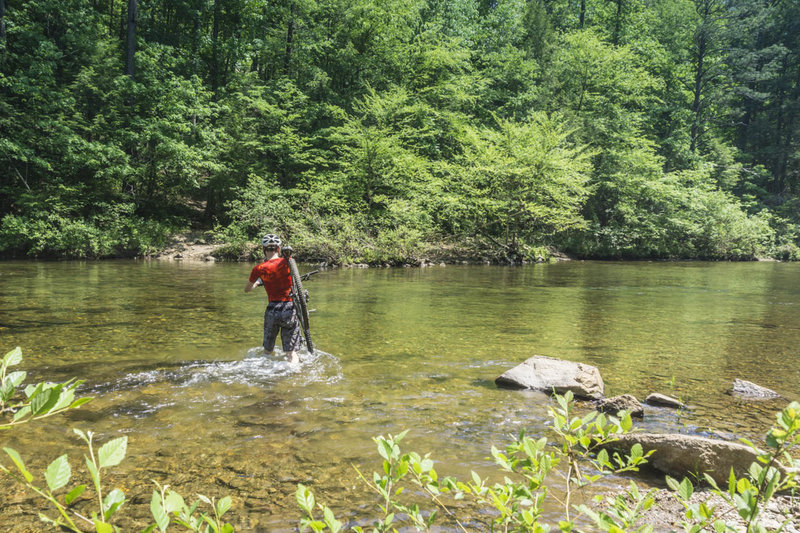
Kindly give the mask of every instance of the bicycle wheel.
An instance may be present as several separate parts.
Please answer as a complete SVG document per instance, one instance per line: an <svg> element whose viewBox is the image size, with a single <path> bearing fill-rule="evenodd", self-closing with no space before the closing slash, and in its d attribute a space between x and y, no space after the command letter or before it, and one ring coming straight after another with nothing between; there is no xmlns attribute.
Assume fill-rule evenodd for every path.
<svg viewBox="0 0 800 533"><path fill-rule="evenodd" d="M292 295L295 306L296 313L300 322L308 352L313 355L313 346L310 334L309 321L309 316L307 302L305 296L300 275L295 261L291 256L288 260L292 282Z"/></svg>

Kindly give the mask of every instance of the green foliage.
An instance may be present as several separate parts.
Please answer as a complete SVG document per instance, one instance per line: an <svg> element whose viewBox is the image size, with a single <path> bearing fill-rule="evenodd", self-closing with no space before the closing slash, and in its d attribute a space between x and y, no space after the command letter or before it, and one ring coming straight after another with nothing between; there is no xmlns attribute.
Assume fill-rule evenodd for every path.
<svg viewBox="0 0 800 533"><path fill-rule="evenodd" d="M482 219L477 224L479 233L501 248L511 262L518 262L525 244L541 243L544 238L584 224L580 209L588 193L587 187L589 164L586 147L568 142L568 133L558 118L536 113L524 124L499 120L498 129L486 128L471 133L472 140L465 156L465 178L474 188L472 201L476 203Z"/></svg>
<svg viewBox="0 0 800 533"><path fill-rule="evenodd" d="M0 363L0 415L10 415L10 420L0 420L0 430L8 429L13 426L45 418L72 409L77 408L92 399L88 397L76 397L76 390L84 381L71 380L59 384L42 382L37 384L24 387L24 397L19 394L22 385L27 376L26 371L9 371L10 367L19 365L23 360L21 348L17 347L5 355Z"/></svg>
<svg viewBox="0 0 800 533"><path fill-rule="evenodd" d="M123 73L125 4L81 0L24 0L9 4L0 21L0 252L3 256L95 257L148 255L163 247L169 234L189 227L214 230L226 246L222 256L250 255L253 237L271 227L308 246L307 257L339 262L412 263L448 244L472 258L519 262L535 247L557 246L584 257L698 257L739 260L765 255L797 259L799 217L794 207L800 186L800 42L795 21L800 17L796 3L706 0L662 2L399 0L386 1L296 0L288 3L140 1L133 77Z"/></svg>
<svg viewBox="0 0 800 533"><path fill-rule="evenodd" d="M752 463L745 476L737 478L732 468L726 490L720 488L714 479L705 474L704 479L712 488L713 493L720 497L730 509L734 510L744 524L746 533L767 532L760 519L761 512L772 498L779 492L796 489L800 461L791 454L800 444L800 403L794 401L777 414L776 424L766 435L767 451L761 451L748 441L744 441L758 453L757 461ZM716 531L740 531L736 524L725 521L723 510L707 501L691 501L695 489L689 479L685 478L680 482L668 476L667 483L686 510L684 528L688 533L712 528ZM788 517L779 530L790 522Z"/></svg>
<svg viewBox="0 0 800 533"><path fill-rule="evenodd" d="M578 415L571 391L562 396L554 393L555 404L549 407L554 445L545 437L534 439L522 433L501 451L493 446L491 454L499 468L505 474L503 482L491 483L474 472L467 482L439 475L429 454L403 453L399 445L408 432L374 438L382 463L381 472L373 472L371 479L355 469L363 482L379 496L378 513L372 521L372 532L395 531L405 523L421 531L431 531L441 513L461 531L468 531L446 499L471 500L490 513L493 529L512 532L546 532L552 527L541 519L546 501L555 500L564 512L556 527L562 532L577 531L576 522L590 520L599 531L649 533L653 527L642 523L644 513L654 505L653 491L644 493L632 481L625 491L611 497L596 496L592 505L571 503L573 493L609 476L638 470L651 454L635 444L629 455L609 454L608 447L619 435L633 430L631 415L623 410L616 418L593 411ZM90 484L84 483L68 488L74 474L67 453L50 462L42 474L32 473L19 453L10 447L2 448L12 466L0 465L1 471L55 508L55 517L39 513L40 520L56 528L79 532L89 529L101 533L120 531L112 519L127 500L122 489L104 490L103 473L122 462L127 454L127 436L113 438L96 449L93 431L72 430L88 447L83 459L95 494L96 508L88 517L75 509ZM715 493L741 517L748 533L766 531L760 520L760 512L779 491L796 490L800 461L791 455L800 443L800 404L794 402L778 413L776 424L766 436L767 451L758 451L758 457L744 477L737 478L732 470L726 491L709 476L704 477ZM13 403L13 395L26 376L23 371L8 372L8 368L22 363L21 349L17 348L4 355L0 369L0 414L10 413L12 421L0 429L76 408L90 399L63 392L70 383L57 385L40 383L26 388L29 403ZM152 495L150 507L154 522L141 533L166 532L173 524L198 533L233 533L234 527L222 519L233 503L229 496L218 500L201 495L189 506L180 494L154 481L157 488ZM719 518L725 511L707 502L693 502L694 486L687 478L680 482L668 477L667 483L686 510L685 531L738 531L737 527ZM344 527L330 508L318 502L309 488L298 484L296 499L303 512L299 530L341 532ZM561 478L565 489L557 495L551 491L553 475ZM420 495L435 505L433 509L421 509L419 502ZM366 528L355 525L350 529L362 533ZM202 503L211 511L199 510Z"/></svg>
<svg viewBox="0 0 800 533"><path fill-rule="evenodd" d="M95 450L93 432L74 429L75 433L86 443L89 453L83 457L97 499L96 508L88 517L76 511L74 505L87 489L87 484L79 484L66 491L62 491L72 480L72 470L66 453L52 461L44 472L44 485L37 481L37 477L27 469L18 452L10 448L2 448L15 465L15 471L0 464L0 469L30 491L48 502L58 513L54 518L40 513L40 520L58 529L65 529L80 533L88 526L98 533L117 532L121 530L111 521L126 500L123 490L115 488L103 495L102 473L109 467L117 466L125 457L127 450L127 436L117 437L103 444L99 449ZM151 511L156 523L143 530L149 533L157 528L162 533L167 532L171 524L182 526L185 530L201 533L233 533L233 526L222 521L222 517L231 507L231 497L225 497L217 501L202 495L191 506L187 506L182 495L165 487L158 486L159 490L153 492ZM211 513L199 512L198 508L201 501L212 509Z"/></svg>
<svg viewBox="0 0 800 533"><path fill-rule="evenodd" d="M414 452L402 453L399 445L407 431L395 436L374 438L382 460L382 472L374 472L370 480L358 470L359 477L380 497L379 513L372 521L372 532L395 531L404 522L421 531L431 531L440 509L461 531L468 531L445 501L445 495L457 500L469 498L485 509L491 509L492 530L515 532L533 532L548 531L550 526L541 519L547 498L556 500L563 507L564 519L557 525L562 532L575 530L575 521L585 514L605 531L619 531L616 524L629 525L638 521L642 512L652 505L650 494L642 494L633 486L626 494L636 502L631 506L622 496L611 503L607 511L598 512L584 505L576 506L571 503L571 493L610 475L635 470L646 462L650 453L643 454L640 447L634 447L630 456L610 455L605 447L619 435L632 429L630 414L621 411L621 418L609 417L592 411L582 417L574 416L575 404L569 391L565 396L553 395L558 405L550 408L554 435L560 444L549 446L547 437L532 439L523 433L503 450L492 447L492 455L499 469L506 474L502 483L492 483L473 472L472 479L465 482L452 477L440 477L429 455L421 456ZM342 527L328 508L318 502L307 487L298 485L297 502L305 514L301 522L301 531L339 531ZM405 503L400 496L407 492L421 493L437 507L431 510L422 510L416 502ZM566 493L562 500L550 492L553 474L561 477L566 485ZM315 509L323 511L324 520L315 519ZM353 525L352 531L364 531L362 527ZM409 481L413 491L405 491Z"/></svg>
<svg viewBox="0 0 800 533"><path fill-rule="evenodd" d="M88 516L77 511L75 506L89 485L85 483L76 485L69 490L65 489L72 479L73 471L66 453L51 461L43 473L44 485L40 477L31 472L18 452L8 447L1 448L12 462L11 469L0 462L0 471L48 503L57 513L54 518L39 512L39 519L58 530L68 530L78 533L85 531L87 527L98 533L112 533L121 531L111 520L126 501L124 492L116 487L104 495L103 474L108 468L119 465L127 454L127 435L111 439L95 450L94 433L75 428L72 432L87 444L88 455L84 455L84 461L97 501L97 508ZM22 350L18 347L4 355L0 367L0 416L11 419L4 424L0 420L0 430L8 429L15 425L40 419L79 407L92 399L87 397L75 398L75 390L83 381L70 381L61 384L39 383L25 388L26 400L15 400L15 392L27 376L24 371L7 372L9 367L22 363ZM201 495L191 506L187 506L180 494L156 483L159 489L152 494L151 511L156 523L144 529L141 533L150 533L157 528L164 533L172 523L198 533L233 533L234 527L221 519L231 507L232 499L226 496L218 500ZM197 510L201 502L212 508L210 513Z"/></svg>
<svg viewBox="0 0 800 533"><path fill-rule="evenodd" d="M610 475L639 470L653 452L644 453L640 445L634 445L629 456L609 455L607 446L619 435L633 430L630 414L622 410L616 418L594 411L578 416L572 393L554 395L555 405L549 406L555 443L550 443L548 437L533 439L522 434L502 451L492 447L492 457L505 476L503 482L491 484L473 471L471 480L464 482L451 477L439 477L429 456L401 452L399 443L407 434L374 438L383 461L382 472L374 472L371 481L358 471L362 480L380 496L379 513L372 521L372 532L395 531L405 523L420 531L430 531L437 516L436 510L421 511L417 503L410 504L402 502L402 494L412 492L429 500L461 531L468 531L444 500L446 495L456 500L472 498L492 521L491 531L524 532L545 532L553 528L541 519L545 501L554 498L564 513L556 526L563 532L582 530L576 524L590 520L596 530L614 533L651 533L654 527L644 522L646 512L655 505L654 489L644 493L632 480L625 490L612 496L595 496L593 504L572 505L572 493ZM747 533L767 531L759 520L760 513L778 492L796 489L800 461L791 454L800 443L800 404L793 402L777 415L777 423L766 436L768 451L760 452L745 477L737 478L732 470L727 490L720 489L712 478L705 475L715 494L721 497L729 509L716 507L707 502L697 502L693 485L687 478L680 482L667 476L667 484L686 509L684 525L686 532L713 531L741 531L739 527L723 518L733 510L745 524ZM318 502L307 487L299 484L296 496L304 515L300 524L300 531L342 531L342 525L328 507ZM565 488L558 497L551 492L553 474L562 477ZM317 508L322 511L324 519L314 519ZM417 491L405 491L408 481ZM365 531L361 526L351 526L352 531ZM789 523L788 517L779 530Z"/></svg>
<svg viewBox="0 0 800 533"><path fill-rule="evenodd" d="M741 205L729 194L717 189L711 182L708 170L669 173L650 180L643 176L619 175L603 185L603 194L610 207L590 225L587 232L576 236L573 242L580 254L598 257L619 257L656 258L660 257L751 260L769 255L776 235L770 224L772 218L766 210L756 215L748 215Z"/></svg>
<svg viewBox="0 0 800 533"><path fill-rule="evenodd" d="M106 205L106 210L85 219L72 218L67 214L45 211L32 217L9 214L0 220L0 251L12 254L22 253L35 257L97 258L102 257L150 255L163 248L171 235L181 228L173 223L142 218L133 214L133 204Z"/></svg>
<svg viewBox="0 0 800 533"><path fill-rule="evenodd" d="M151 528L157 527L161 533L165 533L171 523L179 525L190 531L201 533L233 533L234 529L232 525L222 520L223 515L227 513L232 504L231 498L227 496L219 500L198 494L198 499L189 506L180 494L163 485L163 487L156 483L158 490L154 490L151 501L150 510L156 522ZM211 513L197 511L201 503L211 508Z"/></svg>

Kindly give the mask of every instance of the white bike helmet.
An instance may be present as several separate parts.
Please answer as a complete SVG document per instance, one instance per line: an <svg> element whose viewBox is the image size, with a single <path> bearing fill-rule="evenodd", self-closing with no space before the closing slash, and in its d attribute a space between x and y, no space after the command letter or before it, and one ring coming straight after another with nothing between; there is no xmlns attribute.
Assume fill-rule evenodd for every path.
<svg viewBox="0 0 800 533"><path fill-rule="evenodd" d="M273 234L266 234L262 239L262 246L267 247L281 247L281 239L277 235Z"/></svg>

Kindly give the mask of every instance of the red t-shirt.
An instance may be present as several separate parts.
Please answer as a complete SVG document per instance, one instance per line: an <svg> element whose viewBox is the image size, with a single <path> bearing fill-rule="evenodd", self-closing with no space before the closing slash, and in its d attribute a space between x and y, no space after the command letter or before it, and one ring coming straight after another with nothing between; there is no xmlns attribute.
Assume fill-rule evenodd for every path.
<svg viewBox="0 0 800 533"><path fill-rule="evenodd" d="M288 262L286 258L276 258L263 262L252 269L249 280L253 283L260 278L263 282L268 295L269 301L292 301L291 292L292 282Z"/></svg>

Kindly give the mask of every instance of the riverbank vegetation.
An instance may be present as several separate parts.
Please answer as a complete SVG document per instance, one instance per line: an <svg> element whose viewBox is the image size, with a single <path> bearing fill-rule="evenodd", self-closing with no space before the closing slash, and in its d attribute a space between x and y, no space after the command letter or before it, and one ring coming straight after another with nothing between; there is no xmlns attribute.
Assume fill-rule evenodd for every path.
<svg viewBox="0 0 800 533"><path fill-rule="evenodd" d="M304 259L391 264L457 258L521 261L555 250L588 258L800 259L800 7L794 2L695 0L498 0L293 0L278 3L255 0L31 0L0 2L0 254L7 256L92 257L150 255L163 247L171 234L188 229L207 231L232 258L245 253L263 231L281 232Z"/></svg>

